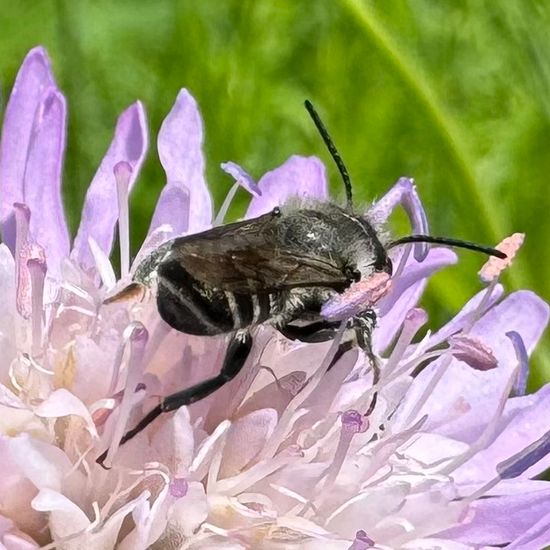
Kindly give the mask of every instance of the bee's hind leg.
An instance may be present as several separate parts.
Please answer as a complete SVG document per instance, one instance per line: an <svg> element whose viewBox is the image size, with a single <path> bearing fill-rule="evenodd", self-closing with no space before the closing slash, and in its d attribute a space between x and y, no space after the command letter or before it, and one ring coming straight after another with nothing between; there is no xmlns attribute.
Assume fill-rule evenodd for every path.
<svg viewBox="0 0 550 550"><path fill-rule="evenodd" d="M132 429L126 432L120 441L120 445L125 443L143 430L162 413L173 411L183 406L192 404L206 397L234 378L240 372L248 357L252 346L252 338L249 331L244 329L236 331L229 345L220 373L191 387L172 394L163 398L162 402L154 408ZM107 450L97 458L96 462L102 466L107 455Z"/></svg>

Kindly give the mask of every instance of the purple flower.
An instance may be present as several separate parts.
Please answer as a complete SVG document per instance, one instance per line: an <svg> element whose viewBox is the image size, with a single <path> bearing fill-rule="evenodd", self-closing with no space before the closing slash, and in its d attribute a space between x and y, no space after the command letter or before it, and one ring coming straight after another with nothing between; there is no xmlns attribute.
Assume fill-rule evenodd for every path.
<svg viewBox="0 0 550 550"><path fill-rule="evenodd" d="M512 549L538 549L550 544L550 484L535 479L550 463L549 386L524 396L529 357L548 321L549 306L531 292L522 290L506 296L497 279L504 264L493 263L483 272L488 283L447 325L413 343L428 316L417 305L428 277L457 259L449 250L420 246L392 254L396 272L391 280L351 288L343 302L330 303L330 313L346 317L348 306L375 303L379 319L373 342L381 365L381 377L374 388L371 364L357 349L346 353L327 371L339 343L303 344L286 340L268 325L256 328L254 353L240 375L209 398L162 417L122 447L121 435L166 395L218 372L228 338L197 338L170 330L159 318L152 291L139 289L122 301L105 300L128 283L137 265L162 243L175 236L207 229L214 223L211 199L204 178L202 122L194 99L183 89L160 131L157 147L167 178L139 256L130 264L128 199L148 147L144 108L136 102L119 117L114 138L88 190L78 233L71 245L62 208L60 178L65 138L65 100L56 86L45 51L37 47L26 56L6 109L0 149L0 219L4 244L0 245L0 286L3 297L0 318L0 461L0 542L9 549L53 548L128 549L165 548L303 548L307 549L426 548L462 549L502 546ZM328 201L324 168L318 159L294 156L255 183L243 169L231 163L224 167L253 195L247 216L257 216L293 195ZM415 231L427 231L427 222L412 180L403 178L364 215L380 227L398 203L406 207ZM121 274L117 277L109 260L117 224L121 241ZM105 472L94 460L106 448L111 469ZM370 416L364 415L376 390L378 398Z"/></svg>

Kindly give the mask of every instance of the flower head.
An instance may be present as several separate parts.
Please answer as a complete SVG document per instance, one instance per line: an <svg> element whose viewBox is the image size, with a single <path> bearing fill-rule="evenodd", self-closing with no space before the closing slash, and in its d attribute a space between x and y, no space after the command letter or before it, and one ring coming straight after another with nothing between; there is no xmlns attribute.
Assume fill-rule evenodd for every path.
<svg viewBox="0 0 550 550"><path fill-rule="evenodd" d="M211 199L205 183L201 118L192 95L182 89L160 130L157 147L167 178L144 243L134 262L130 264L128 199L148 147L144 109L138 101L120 115L111 144L87 192L78 234L71 244L62 208L60 175L65 138L65 101L56 84L43 48L30 51L20 71L5 114L0 151L0 219L4 244L0 245L0 285L3 297L0 319L0 455L4 471L0 479L0 540L7 548L126 549L167 548L475 548L510 544L508 548L538 548L550 543L550 484L532 479L549 466L550 436L546 419L550 398L548 385L532 395L524 395L529 356L548 321L548 305L528 290L505 296L497 277L503 265L491 271L490 282L447 325L413 343L428 316L417 304L429 275L457 260L455 254L442 248L393 251L394 278L351 288L347 296L328 305L329 314L346 318L349 307L374 303L379 319L372 338L381 376L375 383L371 361L355 348L339 355L340 330L331 342L312 344L290 342L269 326L257 326L252 356L238 376L208 398L158 418L145 430L121 446L122 435L167 395L218 373L228 338L189 336L170 329L157 314L154 292L134 284L121 300L110 300L163 243L175 236L208 229L213 223ZM255 182L241 167L229 162L224 169L253 195L247 216L259 216L294 195L328 200L324 166L315 158L293 157ZM428 226L412 180L404 178L365 214L373 223L382 224L396 204L403 203L417 231ZM117 277L109 260L116 226L121 248L121 277ZM110 471L95 462L105 448Z"/></svg>

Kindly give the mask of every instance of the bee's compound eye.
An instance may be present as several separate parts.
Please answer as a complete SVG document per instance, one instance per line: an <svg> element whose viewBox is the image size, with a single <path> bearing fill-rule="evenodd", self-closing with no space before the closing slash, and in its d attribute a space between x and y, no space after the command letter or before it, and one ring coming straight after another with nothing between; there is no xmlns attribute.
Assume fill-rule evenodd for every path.
<svg viewBox="0 0 550 550"><path fill-rule="evenodd" d="M277 206L273 208L272 213L273 216L278 217L281 215L281 211L279 207Z"/></svg>
<svg viewBox="0 0 550 550"><path fill-rule="evenodd" d="M359 282L361 279L361 272L356 268L351 266L347 266L344 271L344 273L348 280L352 282Z"/></svg>

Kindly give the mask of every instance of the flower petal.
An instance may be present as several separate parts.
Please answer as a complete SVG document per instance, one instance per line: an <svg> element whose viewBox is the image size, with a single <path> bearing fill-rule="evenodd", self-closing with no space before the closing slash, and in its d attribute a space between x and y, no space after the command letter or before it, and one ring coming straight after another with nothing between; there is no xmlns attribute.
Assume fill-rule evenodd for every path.
<svg viewBox="0 0 550 550"><path fill-rule="evenodd" d="M479 452L462 467L452 473L458 484L483 483L484 480L490 479L496 475L497 465L505 461L517 450L525 449L544 435L548 429L547 411L550 406L550 385L546 385L535 394L511 399L506 404L500 424L500 432L493 442L485 449ZM550 457L546 456L522 475L523 478L531 477L545 471L550 465Z"/></svg>
<svg viewBox="0 0 550 550"><path fill-rule="evenodd" d="M222 464L220 472L220 478L230 477L239 473L260 452L273 431L277 423L277 412L273 409L261 409L253 412L239 419L231 425L228 432L224 450L225 459Z"/></svg>
<svg viewBox="0 0 550 550"><path fill-rule="evenodd" d="M402 205L411 222L413 234L420 234L425 235L429 233L427 218L422 204L416 190L416 186L412 178L402 177L397 182L383 197L374 203L367 213L367 217L376 225L385 223L397 205ZM426 243L416 243L414 255L415 259L420 262L426 257L428 248Z"/></svg>
<svg viewBox="0 0 550 550"><path fill-rule="evenodd" d="M167 224L171 227L172 232L166 235L166 240L173 237L182 235L188 232L189 228L190 208L190 195L189 190L183 183L177 182L172 182L165 185L157 202L147 235L149 237L160 227Z"/></svg>
<svg viewBox="0 0 550 550"><path fill-rule="evenodd" d="M196 101L186 89L181 89L175 103L170 112L163 122L158 137L158 151L161 163L167 175L167 185L184 185L189 194L189 210L193 214L189 217L188 226L188 233L195 233L210 227L212 222L212 201L204 177L204 168L205 164L202 150L203 140L203 125ZM177 212L167 211L159 212L156 220L157 226L167 223L175 227L179 225ZM187 218L187 213L181 212L178 218ZM175 215L176 219L171 218Z"/></svg>
<svg viewBox="0 0 550 550"><path fill-rule="evenodd" d="M501 545L512 542L524 534L541 518L550 514L550 489L514 495L490 497L478 500L470 506L474 514L473 519L467 523L444 532L440 535L458 541L476 545Z"/></svg>
<svg viewBox="0 0 550 550"><path fill-rule="evenodd" d="M505 300L488 311L473 327L470 334L482 338L484 342L493 352L498 362L498 368L486 372L476 371L459 361L453 359L435 386L431 387L432 380L436 380L445 358L434 361L415 378L396 417L396 427L416 408L415 418L419 418L426 414L429 416L427 424L435 432L449 435L466 442L474 442L484 428L483 418L487 423L496 410L501 394L518 362L513 345L505 333L515 331L520 334L528 351L532 351L548 322L549 306L530 291L519 291L508 296ZM417 406L421 399L425 399L419 409ZM428 388L430 395L425 395Z"/></svg>
<svg viewBox="0 0 550 550"><path fill-rule="evenodd" d="M50 488L56 491L60 490L63 484L65 477L71 468L70 461L62 450L57 447L32 438L26 433L14 438L10 442L10 450L12 455L19 465L21 469L37 488Z"/></svg>
<svg viewBox="0 0 550 550"><path fill-rule="evenodd" d="M427 257L421 262L409 258L402 274L394 278L389 293L377 305L379 312L379 323L373 335L374 349L378 352L383 351L391 342L398 332L409 311L415 307L425 287L428 277L437 271L456 262L457 258L453 251L443 248L433 248L428 251Z"/></svg>
<svg viewBox="0 0 550 550"><path fill-rule="evenodd" d="M57 418L72 415L80 416L85 422L90 433L93 437L97 437L97 432L91 416L87 408L82 401L66 389L61 388L51 393L39 406L35 408L35 414L40 417L49 418Z"/></svg>
<svg viewBox="0 0 550 550"><path fill-rule="evenodd" d="M251 202L246 213L246 218L254 218L270 211L275 207L283 204L292 196L322 200L328 199L328 189L324 165L315 157L291 156L284 164L266 174L260 179L258 186L262 194L260 197L254 197Z"/></svg>
<svg viewBox="0 0 550 550"><path fill-rule="evenodd" d="M24 177L31 134L37 108L46 89L56 85L46 51L41 47L36 47L27 54L19 71L5 111L0 144L0 222L2 226L2 236L3 240L13 252L15 244L15 230L12 209L14 202L25 202L24 193Z"/></svg>
<svg viewBox="0 0 550 550"><path fill-rule="evenodd" d="M146 153L148 145L148 138L144 108L140 102L136 102L123 112L118 119L114 137L91 183L86 195L81 221L74 243L72 255L77 262L87 269L94 267L94 259L89 247L89 237L93 238L106 255L110 254L119 211L117 199L117 189L113 172L115 165L121 162L126 162L131 166L132 170L129 186L129 191L135 182Z"/></svg>
<svg viewBox="0 0 550 550"><path fill-rule="evenodd" d="M24 179L24 201L31 211L29 230L32 238L45 248L48 267L48 273L58 278L60 274L62 260L69 256L69 234L64 212L61 193L62 169L65 146L66 122L66 107L65 98L55 87L51 87L45 93L36 111L29 147Z"/></svg>

